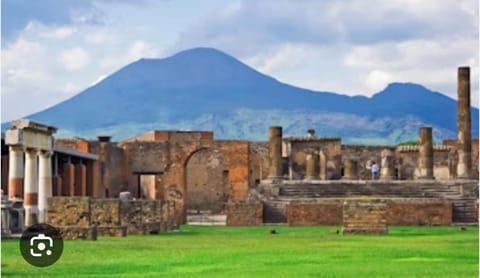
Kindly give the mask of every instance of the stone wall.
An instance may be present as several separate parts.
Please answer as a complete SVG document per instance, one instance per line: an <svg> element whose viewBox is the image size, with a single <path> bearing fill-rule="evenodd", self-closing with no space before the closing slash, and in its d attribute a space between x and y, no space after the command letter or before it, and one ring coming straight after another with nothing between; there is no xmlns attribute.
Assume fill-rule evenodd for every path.
<svg viewBox="0 0 480 278"><path fill-rule="evenodd" d="M89 197L53 197L48 199L48 224L52 225L62 230L68 231L67 238L84 238L84 234L94 227L98 236L124 236L128 234L135 234L156 233L161 231L172 230L178 228L175 219L175 214L174 203L170 201L154 200L122 201L115 199L93 199ZM77 236L69 236L75 234L74 231L78 232Z"/></svg>
<svg viewBox="0 0 480 278"><path fill-rule="evenodd" d="M263 221L263 206L261 203L239 202L229 202L226 207L226 212L227 216L226 223L227 226L255 226L262 225Z"/></svg>
<svg viewBox="0 0 480 278"><path fill-rule="evenodd" d="M261 180L267 179L269 172L268 149L268 142L250 142L249 157L250 178L249 183L249 188L256 188Z"/></svg>
<svg viewBox="0 0 480 278"><path fill-rule="evenodd" d="M342 150L340 138L320 137L287 137L283 139L283 152L282 156L288 157L288 166L284 173L291 173L290 179L298 180L299 179L304 179L306 168L306 150L313 148L323 152L326 158L326 179L341 179L342 156L341 152Z"/></svg>
<svg viewBox="0 0 480 278"><path fill-rule="evenodd" d="M395 151L395 146L380 146L358 145L342 145L342 160L349 159L357 161L357 170L358 176L360 180L367 180L371 179L371 169L367 167L369 167L374 160L379 166L381 162L381 153L385 148L393 152Z"/></svg>

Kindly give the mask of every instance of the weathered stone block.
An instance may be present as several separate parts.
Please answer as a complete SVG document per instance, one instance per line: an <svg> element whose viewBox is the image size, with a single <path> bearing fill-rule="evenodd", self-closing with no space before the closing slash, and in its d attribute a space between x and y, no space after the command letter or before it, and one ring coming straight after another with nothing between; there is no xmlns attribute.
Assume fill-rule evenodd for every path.
<svg viewBox="0 0 480 278"><path fill-rule="evenodd" d="M56 227L69 226L85 227L89 227L91 223L90 220L90 197L54 197L52 198L48 198L48 224Z"/></svg>
<svg viewBox="0 0 480 278"><path fill-rule="evenodd" d="M376 199L349 199L344 201L343 206L343 225L342 234L387 234L388 232L386 222L386 213L387 205L384 200Z"/></svg>

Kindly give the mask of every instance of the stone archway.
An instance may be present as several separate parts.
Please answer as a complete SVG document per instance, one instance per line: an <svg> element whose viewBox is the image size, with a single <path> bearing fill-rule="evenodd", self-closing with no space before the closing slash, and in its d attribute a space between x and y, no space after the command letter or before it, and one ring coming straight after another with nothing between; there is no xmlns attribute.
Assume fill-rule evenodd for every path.
<svg viewBox="0 0 480 278"><path fill-rule="evenodd" d="M222 153L220 151L212 149L200 149L190 156L185 166L186 196L186 206L187 212L192 210L199 211L207 211L214 214L221 213L228 198L229 187L228 184L228 168Z"/></svg>

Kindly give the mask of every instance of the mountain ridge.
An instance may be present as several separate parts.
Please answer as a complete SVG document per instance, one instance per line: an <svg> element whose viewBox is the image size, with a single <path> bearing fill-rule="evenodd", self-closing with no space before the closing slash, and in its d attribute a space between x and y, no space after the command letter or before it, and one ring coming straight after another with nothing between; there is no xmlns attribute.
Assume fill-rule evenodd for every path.
<svg viewBox="0 0 480 278"><path fill-rule="evenodd" d="M108 132L117 139L124 139L151 129L212 129L216 137L230 139L265 140L268 125L284 125L286 133L303 134L310 128L316 128L318 134L343 136L346 142L373 142L396 143L418 137L418 126L431 124L435 129L434 135L437 140L455 137L456 123L456 101L438 92L434 92L419 84L394 82L371 97L359 96L348 96L337 93L316 91L289 85L256 70L223 52L212 48L193 48L162 59L140 59L120 69L106 78L69 99L26 117L60 127L60 136L78 135L86 138ZM472 107L472 134L478 134L478 109ZM375 123L376 129L367 126ZM262 117L263 121L259 122L257 117ZM2 123L2 130L7 126ZM348 130L341 128L348 125Z"/></svg>

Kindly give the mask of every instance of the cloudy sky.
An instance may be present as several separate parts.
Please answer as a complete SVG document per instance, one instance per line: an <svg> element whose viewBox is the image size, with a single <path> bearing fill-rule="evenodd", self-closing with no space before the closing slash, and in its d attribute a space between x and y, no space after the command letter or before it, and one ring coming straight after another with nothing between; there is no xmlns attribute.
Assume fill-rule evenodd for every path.
<svg viewBox="0 0 480 278"><path fill-rule="evenodd" d="M201 46L214 47L232 55L251 66L284 82L310 89L369 96L381 90L390 82L417 82L456 99L456 68L460 65L471 65L473 102L478 107L478 0L321 0L288 1L284 0L261 1L249 0L228 1L220 0L184 1L162 0L3 0L1 8L2 122L27 115L53 105L74 95L131 62L143 57L166 57L185 49Z"/></svg>

